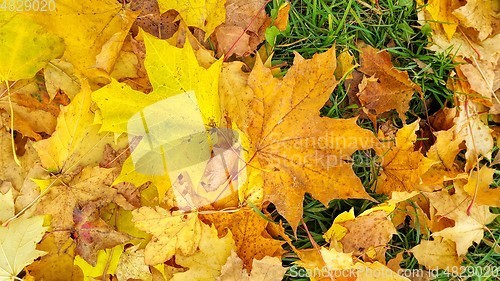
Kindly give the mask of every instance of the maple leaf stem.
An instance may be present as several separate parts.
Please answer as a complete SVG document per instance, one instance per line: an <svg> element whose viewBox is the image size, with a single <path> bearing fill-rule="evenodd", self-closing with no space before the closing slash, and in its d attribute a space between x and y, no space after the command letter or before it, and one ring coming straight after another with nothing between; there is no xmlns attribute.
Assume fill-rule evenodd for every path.
<svg viewBox="0 0 500 281"><path fill-rule="evenodd" d="M8 81L5 81L6 86L7 90L7 94L10 111L10 121L11 143L12 151L15 163L19 166L21 167L21 164L17 156L15 147L14 138L14 112L12 103L11 96L10 86Z"/></svg>
<svg viewBox="0 0 500 281"><path fill-rule="evenodd" d="M322 259L325 264L327 263L324 260L322 254L321 256L321 251L319 246L313 238L308 228L303 219L301 219L301 222L306 232L311 243L311 244L318 253L319 255ZM330 280L334 280L332 275L329 274L328 277L329 275Z"/></svg>
<svg viewBox="0 0 500 281"><path fill-rule="evenodd" d="M226 62L228 58L232 55L234 48L235 50L236 45L243 36L249 29L250 27L256 19L258 14L262 12L266 6L271 0L267 0L259 9L258 11L251 20L244 30L235 41L231 46L228 51L224 57L224 62Z"/></svg>

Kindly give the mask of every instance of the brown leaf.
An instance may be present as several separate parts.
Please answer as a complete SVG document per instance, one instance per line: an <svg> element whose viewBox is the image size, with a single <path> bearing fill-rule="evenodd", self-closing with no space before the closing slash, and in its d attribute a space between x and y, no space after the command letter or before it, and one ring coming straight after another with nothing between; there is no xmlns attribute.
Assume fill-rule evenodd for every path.
<svg viewBox="0 0 500 281"><path fill-rule="evenodd" d="M361 255L380 262L385 263L385 259L386 245L397 232L392 223L388 218L386 211L376 211L367 215L358 217L353 220L346 221L345 223L341 223L348 231L347 233L340 241L344 247L343 250L346 253L352 253L356 256L361 256ZM375 250L376 255L371 257L369 252Z"/></svg>
<svg viewBox="0 0 500 281"><path fill-rule="evenodd" d="M51 184L48 191L37 207L36 214L48 214L52 215L51 224L55 230L68 231L74 226L73 215L74 208L78 206L83 206L91 202L96 208L110 203L116 194L116 190L110 187L111 180L108 176L112 173L112 169L106 169L96 167L92 168L85 168L78 174L71 179L66 183L59 178L50 180Z"/></svg>
<svg viewBox="0 0 500 281"><path fill-rule="evenodd" d="M436 240L430 241L423 240L420 244L412 248L411 251L417 259L419 263L423 265L428 269L447 269L460 266L463 258L458 256L456 250L454 241L438 238Z"/></svg>
<svg viewBox="0 0 500 281"><path fill-rule="evenodd" d="M253 259L261 259L267 256L281 256L283 250L281 247L282 242L274 239L267 233L266 228L269 222L262 218L252 209L243 209L233 213L225 212L219 212L212 214L203 215L202 218L207 221L214 224L218 231L220 237L224 236L227 230L231 231L236 245L238 256L244 261L244 266L249 272L252 268Z"/></svg>
<svg viewBox="0 0 500 281"><path fill-rule="evenodd" d="M386 51L380 51L370 46L362 47L360 56L361 62L361 66L358 70L362 72L366 75L359 87L359 91L358 96L363 106L371 113L377 115L388 111L394 109L398 112L400 118L404 120L404 115L409 108L409 102L412 96L415 91L421 92L421 88L410 80L406 71L400 71L394 68L392 63L390 54Z"/></svg>
<svg viewBox="0 0 500 281"><path fill-rule="evenodd" d="M108 248L112 248L131 239L127 234L117 231L103 220L99 216L99 212L92 206L88 205L81 210L75 207L73 214L73 219L75 224L76 250L76 254L80 255L85 261L94 266L96 265L97 259L97 251Z"/></svg>
<svg viewBox="0 0 500 281"><path fill-rule="evenodd" d="M265 11L264 7L267 2L266 0L226 0L226 19L225 23L216 28L215 35L218 44L217 53L218 56L235 54L238 56L243 56L248 55L255 50L260 43L264 40L264 31L270 25L270 20Z"/></svg>
<svg viewBox="0 0 500 281"><path fill-rule="evenodd" d="M130 9L134 11L141 11L131 28L134 36L138 34L139 28L159 38L164 39L169 38L178 30L178 22L174 22L179 14L174 10L170 10L162 14L161 14L156 0L133 0L130 4Z"/></svg>

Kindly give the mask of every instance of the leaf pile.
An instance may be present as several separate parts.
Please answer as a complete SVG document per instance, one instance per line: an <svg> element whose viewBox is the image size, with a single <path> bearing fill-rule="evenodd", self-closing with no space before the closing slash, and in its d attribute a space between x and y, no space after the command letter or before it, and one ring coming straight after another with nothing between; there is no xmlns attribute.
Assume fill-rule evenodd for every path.
<svg viewBox="0 0 500 281"><path fill-rule="evenodd" d="M282 265L284 255L296 256L295 265L305 269L312 280L331 280L341 271L351 280L371 280L373 271L387 280L410 280L398 274L398 257L388 262L385 254L397 229L408 225L426 235L419 245L408 251L427 269L446 269L460 265L469 248L482 240L486 226L496 218L489 207L500 207L500 189L492 187L498 157L491 159L499 131L490 124L499 121L498 78L499 36L491 2L430 1L421 13L422 23L432 27L432 50L457 48L455 60L459 63L447 86L455 93L455 106L438 111L426 120L404 121L413 95L422 96L422 88L411 81L407 72L395 68L388 53L360 43L360 66L347 51L337 57L335 47L306 60L297 53L292 65L283 76L259 47L270 33L287 29L289 4L284 4L272 19L265 12L267 1L164 0L123 2L59 0L55 10L42 13L0 11L0 224L0 280L281 280L288 269ZM312 249L297 249L279 221L282 217L294 232L304 224L302 203L306 192L327 206L332 199L373 199L353 170L354 153L370 150L378 156L375 191L389 198L357 216L353 210L336 215L320 246L311 239ZM330 119L319 114L337 84L346 82L356 90L351 100L362 108L362 116L349 119ZM418 134L427 129L433 134L426 151L417 148ZM395 113L403 122L399 128L380 121L379 117ZM359 120L367 117L374 123L374 131L358 126ZM318 269L328 276L315 276Z"/></svg>

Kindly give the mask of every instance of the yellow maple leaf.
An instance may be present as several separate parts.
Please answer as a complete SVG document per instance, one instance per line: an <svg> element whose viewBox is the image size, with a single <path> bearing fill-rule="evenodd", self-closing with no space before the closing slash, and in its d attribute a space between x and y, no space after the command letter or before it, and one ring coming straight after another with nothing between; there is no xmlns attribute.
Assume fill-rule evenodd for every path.
<svg viewBox="0 0 500 281"><path fill-rule="evenodd" d="M99 129L100 125L94 125L94 115L90 108L92 102L91 97L91 91L88 83L83 83L81 92L76 95L69 105L63 108L57 119L58 120L56 130L51 137L35 143L34 146L38 153L43 166L51 172L58 172L68 173L81 166L99 163L104 150L105 144L113 142L113 138L109 134L99 133Z"/></svg>
<svg viewBox="0 0 500 281"><path fill-rule="evenodd" d="M231 281L235 280L248 281L256 280L265 281L278 281L282 280L287 269L282 266L282 262L279 258L266 256L260 260L256 259L252 260L252 269L249 274L243 266L243 262L233 250L221 270L221 275L217 279L217 281Z"/></svg>
<svg viewBox="0 0 500 281"><path fill-rule="evenodd" d="M184 20L188 26L193 26L201 29L205 31L205 39L207 39L217 27L225 21L226 13L225 5L227 0L159 0L158 3L161 14L172 9L176 10Z"/></svg>
<svg viewBox="0 0 500 281"><path fill-rule="evenodd" d="M39 257L46 253L42 251L36 250L36 244L41 240L47 229L47 228L43 226L44 220L43 216L30 217L32 218L21 217L11 221L7 226L0 226L0 279L5 280L15 280L17 275L22 271L24 267L30 264Z"/></svg>
<svg viewBox="0 0 500 281"><path fill-rule="evenodd" d="M391 145L386 143L376 149L378 154L383 156L382 161L382 170L377 182L377 192L388 194L394 191L405 191L410 192L416 190L421 181L421 176L436 162L425 157L418 151L414 151L414 143L417 137L415 132L419 129L419 120L404 126L396 134L395 145Z"/></svg>
<svg viewBox="0 0 500 281"><path fill-rule="evenodd" d="M467 184L464 186L464 190L478 203L476 204L498 207L500 207L500 189L496 188L488 188L493 182L493 177L496 170L484 166L480 168L479 172L475 171L470 172Z"/></svg>
<svg viewBox="0 0 500 281"><path fill-rule="evenodd" d="M459 180L454 182L454 186L455 194L450 195L448 191L444 190L433 192L429 192L423 193L430 199L430 203L437 211L436 215L448 218L455 221L454 226L445 228L432 234L432 236L439 236L455 242L456 246L457 254L461 256L466 254L468 249L474 242L479 243L483 237L485 226L498 216L491 213L488 206L480 205L474 202L471 206L472 198L463 189L464 182Z"/></svg>
<svg viewBox="0 0 500 281"><path fill-rule="evenodd" d="M124 249L124 245L118 245L110 249L105 249L97 251L97 261L95 265L92 265L88 263L82 258L80 256L76 256L74 260L74 265L78 266L82 270L84 277L83 281L92 281L96 278L101 276L105 276L109 274L114 274L117 268L119 261Z"/></svg>
<svg viewBox="0 0 500 281"><path fill-rule="evenodd" d="M128 86L113 80L110 84L93 93L92 97L99 107L102 118L102 131L108 131L120 134L127 132L131 145L134 149L130 157L125 161L120 175L115 182L130 182L138 186L150 181L157 187L160 201L171 186L171 177L174 181L180 173L179 169L189 169L193 183L198 184L203 173L204 166L210 157L210 137L205 128L220 124L221 112L218 91L218 78L222 61L219 60L206 69L199 65L188 39L182 48L178 48L164 41L142 32L147 51L145 65L154 91L148 95L134 90ZM144 137L142 142L134 144L134 136ZM191 151L197 151L196 155Z"/></svg>
<svg viewBox="0 0 500 281"><path fill-rule="evenodd" d="M211 214L205 214L202 218L214 224L221 235L229 231L232 233L235 242L238 255L242 260L246 269L251 270L252 262L255 259L261 259L267 256L280 256L283 251L281 247L282 242L274 239L267 233L266 228L269 222L262 218L252 209L245 208L235 212L219 212Z"/></svg>
<svg viewBox="0 0 500 281"><path fill-rule="evenodd" d="M145 262L149 265L155 265L163 262L173 257L177 252L185 255L190 255L194 253L199 245L202 234L202 224L198 218L197 213L184 214L179 212L169 212L159 207L154 208L148 207L143 207L133 211L133 221L136 227L153 235L154 238L148 244L145 249Z"/></svg>
<svg viewBox="0 0 500 281"><path fill-rule="evenodd" d="M297 54L294 63L283 80L274 78L271 72L258 60L249 76L242 73L237 64L232 64L222 73L221 90L229 115L248 139L248 144L243 143L247 153L247 178L252 180L247 186L255 186L256 183L263 182L265 200L273 202L281 214L296 228L302 215L302 203L304 194L308 192L325 204L335 198L370 198L351 168L350 157L357 149L370 149L377 141L372 132L362 129L356 125L356 119L338 120L319 117L318 112L337 83L333 75L336 67L335 50L332 48L326 52L315 56L307 61Z"/></svg>
<svg viewBox="0 0 500 281"><path fill-rule="evenodd" d="M190 255L182 254L176 255L176 263L184 267L189 268L187 271L179 273L175 273L171 281L178 281L188 280L199 281L211 281L221 274L221 269L235 248L234 242L230 232L220 238L215 227L201 224L201 238L199 242L197 251Z"/></svg>
<svg viewBox="0 0 500 281"><path fill-rule="evenodd" d="M417 259L419 263L429 269L448 269L460 266L463 258L458 256L456 249L455 242L437 237L436 239L431 241L426 240L422 240L419 245L413 247L410 251Z"/></svg>
<svg viewBox="0 0 500 281"><path fill-rule="evenodd" d="M430 0L427 5L425 9L429 12L433 20L437 22L434 24L441 24L446 34L448 39L451 39L455 32L458 26L459 20L453 15L453 11L460 6L459 1L455 0Z"/></svg>
<svg viewBox="0 0 500 281"><path fill-rule="evenodd" d="M68 239L62 243L57 241L57 237L53 234L47 234L38 246L38 249L44 251L48 252L48 254L43 256L38 260L27 267L27 271L37 280L52 280L56 281L77 280L83 280L83 274L79 267L74 265L75 251L75 244L72 239Z"/></svg>

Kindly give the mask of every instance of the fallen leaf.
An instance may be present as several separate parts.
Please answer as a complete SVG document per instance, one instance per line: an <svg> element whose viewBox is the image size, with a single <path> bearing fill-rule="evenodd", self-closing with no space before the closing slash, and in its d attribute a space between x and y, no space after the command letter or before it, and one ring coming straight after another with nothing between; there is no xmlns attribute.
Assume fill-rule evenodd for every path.
<svg viewBox="0 0 500 281"><path fill-rule="evenodd" d="M92 205L79 210L77 207L73 212L73 220L75 224L75 240L77 245L75 251L80 256L87 262L95 267L97 260L97 252L102 249L111 248L124 243L130 240L129 236L123 233L117 231L100 218L98 213Z"/></svg>
<svg viewBox="0 0 500 281"><path fill-rule="evenodd" d="M337 80L352 79L353 77L352 72L355 68L359 66L359 64L355 63L354 58L355 57L350 54L349 50L346 49L339 54L337 58L337 68L336 68L334 73Z"/></svg>
<svg viewBox="0 0 500 281"><path fill-rule="evenodd" d="M414 151L414 143L417 138L415 133L419 127L418 120L410 124L404 126L396 133L395 146L388 143L384 144L377 148L378 154L383 156L381 174L378 179L377 184L377 192L387 194L389 194L394 191L413 191L418 189L422 176L435 162L425 157L418 151Z"/></svg>
<svg viewBox="0 0 500 281"><path fill-rule="evenodd" d="M63 38L66 48L63 57L74 66L78 73L82 73L93 78L105 76L106 77L114 63L119 50L137 14L131 11L122 8L122 4L114 0L94 0L82 2L75 0L62 0L57 2L57 9L41 13L35 11L29 13L32 19L45 28L44 30ZM95 67L98 62L97 56L102 52L107 53L108 59L103 66L108 69L99 69ZM87 46L83 50L82 46Z"/></svg>
<svg viewBox="0 0 500 281"><path fill-rule="evenodd" d="M159 8L158 1L154 0L134 0L130 2L131 10L140 12L131 29L134 36L139 33L139 28L149 33L163 39L170 38L177 30L179 24L175 22L175 21L179 14L176 10L171 10L161 13Z"/></svg>
<svg viewBox="0 0 500 281"><path fill-rule="evenodd" d="M455 125L455 133L457 137L465 140L467 150L465 154L466 162L465 171L469 171L477 162L481 155L491 160L491 155L494 143L490 128L483 121L485 115L479 114L478 105L470 101L466 101L459 104L459 115L454 119Z"/></svg>
<svg viewBox="0 0 500 281"><path fill-rule="evenodd" d="M235 248L234 242L230 232L219 239L215 226L211 227L202 223L200 226L201 230L200 238L197 251L189 255L176 255L176 263L184 267L189 268L187 271L179 273L175 273L171 281L177 281L189 280L198 281L206 281L213 280L221 274L221 269Z"/></svg>
<svg viewBox="0 0 500 281"><path fill-rule="evenodd" d="M393 235L397 233L396 229L388 218L388 214L383 211L377 211L367 215L358 217L353 220L349 220L341 224L347 229L346 235L338 241L343 244L343 251L347 253L351 253L356 256L366 256L370 259L379 261L385 263L385 257L386 247ZM375 256L370 256L370 251L375 251ZM365 234L370 233L370 235Z"/></svg>
<svg viewBox="0 0 500 281"><path fill-rule="evenodd" d="M466 27L470 27L476 29L479 33L478 38L481 42L488 37L493 31L492 23L495 19L495 16L493 10L494 1L492 0L481 1L473 0L467 0L465 5L458 8L453 11L453 15L460 20L460 24Z"/></svg>
<svg viewBox="0 0 500 281"><path fill-rule="evenodd" d="M225 23L216 28L215 33L215 37L217 41L217 54L219 57L223 55L227 57L235 54L238 56L244 56L248 55L255 50L260 43L264 40L265 29L269 26L270 20L265 11L266 0L253 0L249 1L241 0L226 0L226 18Z"/></svg>
<svg viewBox="0 0 500 281"><path fill-rule="evenodd" d="M452 241L456 242L456 249L459 256L465 255L468 249L474 242L479 243L483 237L486 225L494 220L498 216L491 213L488 206L479 205L476 203L471 204L472 198L467 195L463 189L463 183L455 182L455 194L451 195L445 190L429 193L423 193L430 199L430 203L437 211L436 215L451 219L455 221L455 225L433 233L432 236L439 236Z"/></svg>
<svg viewBox="0 0 500 281"><path fill-rule="evenodd" d="M14 199L12 193L12 188L9 188L6 192L2 192L0 189L0 223L4 223L15 215L14 203Z"/></svg>
<svg viewBox="0 0 500 281"><path fill-rule="evenodd" d="M287 269L283 267L280 259L276 257L272 257L266 256L260 260L254 259L252 263L252 270L249 274L243 266L243 262L233 250L221 270L221 275L217 279L217 281L231 281L235 280L248 281L254 280L267 281L281 281Z"/></svg>
<svg viewBox="0 0 500 281"><path fill-rule="evenodd" d="M193 26L201 29L205 31L205 39L207 39L217 26L223 23L226 17L226 9L223 8L226 3L226 0L191 0L187 1L179 0L158 0L158 3L161 14L171 9L176 10L184 20L188 26Z"/></svg>
<svg viewBox="0 0 500 281"><path fill-rule="evenodd" d="M130 279L136 279L144 281L152 281L153 279L152 274L148 266L144 262L145 253L144 255L144 249L139 249L136 245L131 247L127 248L121 256L119 263L116 270L116 276L119 281L127 281Z"/></svg>
<svg viewBox="0 0 500 281"><path fill-rule="evenodd" d="M455 33L459 23L459 21L454 15L453 11L459 7L460 7L459 1L453 0L442 0L444 1L436 0L429 0L425 8L431 15L433 20L437 22L433 24L440 24L443 28L446 34L448 39L451 39Z"/></svg>
<svg viewBox="0 0 500 281"><path fill-rule="evenodd" d="M37 280L67 281L68 280L83 280L83 274L79 267L73 264L75 256L75 245L72 239L67 239L61 246L56 237L52 234L47 234L37 247L37 249L47 252L48 253L27 267L27 271Z"/></svg>
<svg viewBox="0 0 500 281"><path fill-rule="evenodd" d="M113 81L108 85L93 93L92 97L99 107L102 117L102 131L109 131L120 134L129 133L129 142L133 149L131 156L125 161L120 175L115 183L128 182L138 186L150 181L158 188L160 201L173 182L180 174L179 170L196 165L190 169L193 183L198 183L203 173L203 165L210 157L209 136L204 126L219 124L221 117L218 92L218 77L222 61L215 62L208 70L199 65L188 39L182 49L173 46L164 41L142 32L147 51L145 65L154 91L148 95L136 91L124 84ZM135 135L146 139L137 144L133 138ZM205 143L189 143L192 138L203 142L205 137ZM193 148L201 151L197 155L189 153ZM166 112L170 117L163 116ZM165 60L168 56L172 59ZM191 77L196 77L196 82Z"/></svg>
<svg viewBox="0 0 500 281"><path fill-rule="evenodd" d="M380 51L370 46L366 46L360 49L360 53L361 67L357 70L367 75L363 79L359 87L359 91L358 96L361 103L368 111L368 113L378 115L393 109L397 111L401 119L405 119L404 115L409 108L409 103L414 92L421 92L421 88L410 80L407 72L398 70L392 64L390 54L386 51Z"/></svg>
<svg viewBox="0 0 500 281"><path fill-rule="evenodd" d="M493 99L494 94L493 85L495 77L494 64L487 62L479 62L475 65L471 64L465 64L458 67L461 73L466 77L467 81L470 85L471 89L476 92L481 96L475 97L472 95L470 95L471 100L485 104L487 106L492 106Z"/></svg>
<svg viewBox="0 0 500 281"><path fill-rule="evenodd" d="M267 233L266 228L269 222L262 218L252 209L244 209L233 213L219 212L203 215L202 218L212 223L217 229L220 235L224 235L228 232L231 232L236 245L236 251L239 257L243 260L244 268L251 272L252 269L252 263L254 259L261 259L267 256L275 257L279 256L283 253L282 242L274 239Z"/></svg>
<svg viewBox="0 0 500 281"><path fill-rule="evenodd" d="M15 280L17 275L28 265L41 256L47 253L36 249L36 244L41 240L47 229L47 228L43 226L44 218L43 216L30 217L32 218L21 217L9 222L7 226L0 226L0 247L1 251L0 258L0 279L7 280Z"/></svg>
<svg viewBox="0 0 500 281"><path fill-rule="evenodd" d="M44 76L46 88L51 100L55 98L59 91L61 91L65 94L72 100L76 94L80 92L81 88L80 82L80 78L75 75L75 71L73 65L66 61L61 59L55 59L48 63L44 70Z"/></svg>
<svg viewBox="0 0 500 281"><path fill-rule="evenodd" d="M413 247L410 251L418 260L419 264L424 265L428 269L449 269L455 267L460 267L462 262L463 258L458 256L455 245L454 241L446 240L438 237L434 240L430 241L426 240L422 240L419 245Z"/></svg>
<svg viewBox="0 0 500 281"><path fill-rule="evenodd" d="M84 277L84 281L91 280L95 280L95 278L103 276L105 278L109 275L114 274L118 266L120 258L122 254L124 249L123 245L118 245L111 249L106 249L98 251L97 256L97 261L95 267L89 264L82 258L80 256L76 256L74 260L74 265L78 266L82 270Z"/></svg>
<svg viewBox="0 0 500 281"><path fill-rule="evenodd" d="M475 171L470 172L467 184L464 186L464 190L472 197L477 204L490 206L495 207L500 207L500 188L492 188L488 187L493 183L493 181L495 170L484 166L480 168L479 172Z"/></svg>
<svg viewBox="0 0 500 281"><path fill-rule="evenodd" d="M52 134L56 127L57 117L60 112L60 106L69 104L69 100L67 96L60 94L56 94L52 100L49 95L45 90L40 76L36 75L33 79L19 80L9 87L8 91L5 84L0 85L0 92L7 94L0 99L0 117L10 128L10 123L11 113L10 109L11 105L14 115L14 129L29 138L36 140L41 140L43 134ZM10 92L11 95L9 100L7 92Z"/></svg>
<svg viewBox="0 0 500 281"><path fill-rule="evenodd" d="M283 215L295 230L302 215L302 202L306 191L325 204L335 198L370 198L351 169L350 157L354 151L371 148L377 141L372 132L362 129L356 125L356 119L338 120L320 117L318 112L337 83L333 76L336 65L334 47L326 52L315 55L312 59L306 60L296 54L294 64L282 80L273 77L271 72L258 60L248 77L240 71L237 64L233 64L222 73L221 94L225 100L225 106L239 129L248 137L249 145L244 147L248 154L247 178L250 179L247 190L263 180L264 199L274 203L279 213Z"/></svg>
<svg viewBox="0 0 500 281"><path fill-rule="evenodd" d="M96 208L106 205L111 202L117 191L110 187L111 179L108 178L113 170L96 167L86 167L78 174L66 182L58 178L46 180L48 182L47 187L42 187L42 191L47 193L42 198L36 209L36 214L44 214L51 215L51 226L61 234L68 238L70 230L74 227L73 212L76 206L83 206L89 203Z"/></svg>
<svg viewBox="0 0 500 281"><path fill-rule="evenodd" d="M133 211L133 221L136 227L153 235L153 239L148 243L145 249L145 263L148 265L155 265L163 262L173 257L177 252L188 256L193 254L196 250L202 238L202 223L200 222L196 213L185 214L177 212L169 212L159 207L154 208L148 207L142 207Z"/></svg>
<svg viewBox="0 0 500 281"><path fill-rule="evenodd" d="M91 97L91 91L88 84L84 83L82 86L82 91L76 95L69 105L62 109L58 119L56 130L50 138L35 143L34 146L38 153L43 166L50 171L57 173L61 172L65 173L69 173L81 166L89 165L93 163L98 164L103 153L105 145L113 142L112 136L99 133L100 125L93 125L94 115L90 108L92 102Z"/></svg>
<svg viewBox="0 0 500 281"><path fill-rule="evenodd" d="M291 6L290 2L286 2L280 6L277 13L276 18L273 22L273 25L277 27L279 31L284 31L287 29L289 21L289 12L291 8Z"/></svg>

